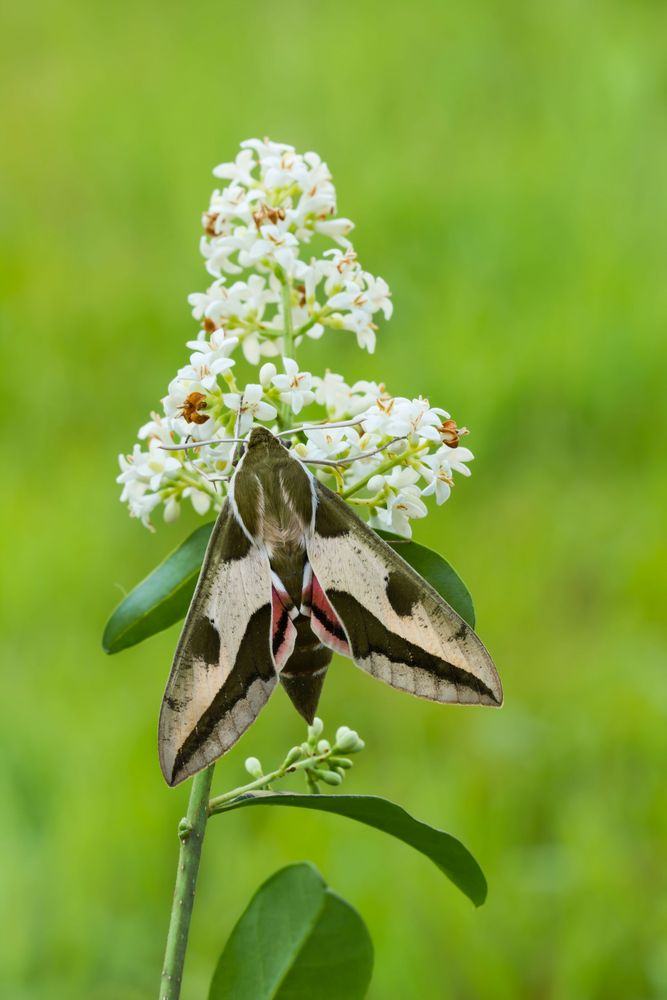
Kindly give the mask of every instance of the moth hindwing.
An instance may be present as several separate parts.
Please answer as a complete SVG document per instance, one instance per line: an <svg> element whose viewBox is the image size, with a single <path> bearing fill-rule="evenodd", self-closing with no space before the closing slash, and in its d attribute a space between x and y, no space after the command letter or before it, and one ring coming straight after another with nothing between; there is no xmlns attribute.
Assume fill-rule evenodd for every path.
<svg viewBox="0 0 667 1000"><path fill-rule="evenodd" d="M213 529L198 582L178 645L162 705L159 727L160 764L168 784L174 785L212 762L228 750L250 726L280 680L298 711L311 723L334 650L350 658L362 669L399 689L433 701L501 705L502 686L490 656L472 629L389 545L377 536L339 497L319 482L266 428L254 428L231 482L228 497Z"/></svg>

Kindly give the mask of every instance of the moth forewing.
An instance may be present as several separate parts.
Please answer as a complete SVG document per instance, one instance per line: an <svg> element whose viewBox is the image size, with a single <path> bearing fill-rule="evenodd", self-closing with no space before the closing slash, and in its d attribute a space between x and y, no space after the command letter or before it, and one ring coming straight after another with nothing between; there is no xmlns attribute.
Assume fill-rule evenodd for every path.
<svg viewBox="0 0 667 1000"><path fill-rule="evenodd" d="M245 536L232 512L230 502L225 503L211 535L199 579L178 644L162 705L159 726L159 752L162 771L169 785L176 784L206 766L231 747L254 720L272 692L277 680L270 647L271 625L271 582L268 556Z"/></svg>
<svg viewBox="0 0 667 1000"><path fill-rule="evenodd" d="M502 687L495 667L486 649L471 628L396 552L360 520L338 496L318 482L315 530L307 545L309 562L350 647L351 656L357 665L380 679L412 694L435 701L495 705L502 705Z"/></svg>

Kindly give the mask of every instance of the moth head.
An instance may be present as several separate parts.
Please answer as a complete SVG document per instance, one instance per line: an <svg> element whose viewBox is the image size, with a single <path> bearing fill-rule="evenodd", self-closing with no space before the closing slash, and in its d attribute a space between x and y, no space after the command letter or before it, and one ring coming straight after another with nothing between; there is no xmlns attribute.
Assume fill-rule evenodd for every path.
<svg viewBox="0 0 667 1000"><path fill-rule="evenodd" d="M261 426L251 428L246 444L248 451L255 449L279 449L281 445L280 441L266 428Z"/></svg>

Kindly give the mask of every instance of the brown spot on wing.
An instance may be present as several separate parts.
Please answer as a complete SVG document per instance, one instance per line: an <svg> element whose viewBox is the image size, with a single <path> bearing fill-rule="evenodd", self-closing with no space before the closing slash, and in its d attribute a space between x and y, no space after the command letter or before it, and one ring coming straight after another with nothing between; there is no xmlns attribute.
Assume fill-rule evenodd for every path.
<svg viewBox="0 0 667 1000"><path fill-rule="evenodd" d="M215 627L209 619L202 616L192 623L189 635L189 642L190 652L193 659L202 660L205 664L213 667L218 665L220 656L220 637Z"/></svg>
<svg viewBox="0 0 667 1000"><path fill-rule="evenodd" d="M414 606L420 601L423 591L411 577L404 573L396 571L391 571L387 579L386 590L387 597L394 611L402 617L410 615Z"/></svg>

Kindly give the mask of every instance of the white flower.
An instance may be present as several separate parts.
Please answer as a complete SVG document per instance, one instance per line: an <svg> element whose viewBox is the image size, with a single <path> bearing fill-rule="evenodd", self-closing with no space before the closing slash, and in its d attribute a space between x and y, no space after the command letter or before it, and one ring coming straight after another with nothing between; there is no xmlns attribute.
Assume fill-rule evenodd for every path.
<svg viewBox="0 0 667 1000"><path fill-rule="evenodd" d="M213 277L220 278L222 270L230 274L241 273L242 268L230 259L232 254L239 248L234 240L218 238L210 240L203 236L200 242L200 250L206 261L206 269Z"/></svg>
<svg viewBox="0 0 667 1000"><path fill-rule="evenodd" d="M364 277L366 284L366 293L367 307L371 313L382 311L386 320L390 319L393 313L393 304L390 298L391 293L387 284L381 277L374 277L367 272L364 272Z"/></svg>
<svg viewBox="0 0 667 1000"><path fill-rule="evenodd" d="M281 345L280 341L264 340L259 332L253 332L243 337L242 342L242 347L245 358L252 365L258 365L262 356L275 356L280 353Z"/></svg>
<svg viewBox="0 0 667 1000"><path fill-rule="evenodd" d="M154 438L158 439L163 444L168 444L172 443L171 432L171 422L162 418L157 413L152 413L150 421L140 427L138 433L139 440L144 440Z"/></svg>
<svg viewBox="0 0 667 1000"><path fill-rule="evenodd" d="M184 498L189 497L193 508L198 515L205 515L211 507L211 496L202 490L189 486L184 489L182 494Z"/></svg>
<svg viewBox="0 0 667 1000"><path fill-rule="evenodd" d="M410 521L427 513L421 495L434 495L439 504L448 497L454 472L468 475L472 453L458 445L459 431L442 426L448 414L421 398L391 397L380 382L360 381L350 385L342 375L327 370L320 378L301 370L294 357L283 357L282 373L271 360L285 354L287 338L297 347L307 337L317 341L326 332L351 331L362 349L374 351L378 318L391 319L391 293L385 280L363 269L349 240L353 224L338 214L335 189L328 166L314 151L299 155L291 145L253 138L245 142L233 162L220 164L213 173L224 183L212 195L203 219L202 253L213 280L205 291L188 296L194 319L201 325L197 337L187 342L190 362L177 371L163 400L163 415L152 413L130 455L121 457L118 481L131 514L149 527L152 512L162 504L165 521L176 519L186 500L200 516L222 507L236 445L226 442L196 446L198 442L229 437L235 427L245 436L255 420L271 424L278 416L276 397L296 415L315 401L322 409L313 419L347 422L358 418L360 424L342 428L318 426L303 432L292 446L294 454L305 460L332 462L343 457L355 463L339 467L338 489L361 493L370 503L371 521L407 535ZM252 383L237 389L231 371L239 354L259 369ZM319 257L306 249L316 236L314 247L330 241ZM188 442L184 452L165 451L162 446ZM201 472L201 486L192 481Z"/></svg>
<svg viewBox="0 0 667 1000"><path fill-rule="evenodd" d="M361 380L354 383L351 388L350 407L350 415L355 416L363 413L375 404L381 399L389 399L386 393L384 386L375 382L365 380Z"/></svg>
<svg viewBox="0 0 667 1000"><path fill-rule="evenodd" d="M431 441L440 443L440 436L436 428L442 423L442 418L450 415L440 408L431 408L428 400L420 398L411 400L403 399L398 399L395 411L395 425L400 428L399 433L404 433Z"/></svg>
<svg viewBox="0 0 667 1000"><path fill-rule="evenodd" d="M351 397L351 390L342 375L327 370L323 377L313 377L316 403L325 406L330 415L335 418L347 415L348 407Z"/></svg>
<svg viewBox="0 0 667 1000"><path fill-rule="evenodd" d="M158 491L164 480L181 471L181 461L162 448L159 438L150 438L148 451L133 452L132 463L134 467L134 474L149 485L152 492ZM120 476L118 481L123 481Z"/></svg>
<svg viewBox="0 0 667 1000"><path fill-rule="evenodd" d="M360 414L360 418L366 431L370 433L374 432L380 435L393 436L398 436L404 425L396 421L397 399L390 397L385 399L376 399L374 404L365 411Z"/></svg>
<svg viewBox="0 0 667 1000"><path fill-rule="evenodd" d="M205 293L194 293L189 299L195 317L203 322L205 330L230 324L236 329L239 321L248 327L238 332L247 359L254 364L280 350L275 337L264 338L264 330L276 331L280 312L276 308L282 297L281 281L303 282L305 294L292 304L292 329L305 328L304 333L295 335L297 346L304 334L313 339L321 338L326 328L352 330L361 347L373 351L376 331L371 315L381 310L387 319L392 314L388 287L384 280L362 270L348 238L354 224L347 218L337 216L336 193L328 167L316 153L299 154L288 144L249 139L233 162L217 165L213 174L229 183L213 193L204 220L205 234L200 245L207 269L218 281ZM261 282L262 292L254 307L251 303L230 303L223 275L238 274L246 270L260 272L248 274L248 282ZM341 248L326 251L324 258L306 260L301 252L315 235L337 242ZM317 302L316 288L324 278L324 302Z"/></svg>
<svg viewBox="0 0 667 1000"><path fill-rule="evenodd" d="M427 485L422 491L423 496L434 495L439 506L449 498L453 484L453 472L456 471L470 477L471 471L464 463L472 460L474 456L467 448L442 446L436 453L428 455L422 458L423 475L427 480Z"/></svg>
<svg viewBox="0 0 667 1000"><path fill-rule="evenodd" d="M252 175L252 171L256 164L256 162L253 150L244 143L241 150L233 163L223 163L214 168L213 173L216 177L233 181L245 186L251 186L254 180Z"/></svg>
<svg viewBox="0 0 667 1000"><path fill-rule="evenodd" d="M229 370L235 365L235 361L228 357L238 343L238 338L225 336L224 331L218 329L212 333L210 341L188 341L187 346L195 349L190 358L190 365L180 370L178 376L178 381L191 381L196 382L207 390L211 390L217 383L217 376Z"/></svg>
<svg viewBox="0 0 667 1000"><path fill-rule="evenodd" d="M343 318L343 327L356 334L357 343L360 348L367 350L369 354L374 353L376 342L376 328L366 313L362 310L355 309Z"/></svg>
<svg viewBox="0 0 667 1000"><path fill-rule="evenodd" d="M425 475L428 480L428 484L422 491L422 495L426 496L435 494L436 502L439 506L448 499L451 493L451 488L453 484L451 467L444 461L437 460L428 472L425 469ZM429 456L424 459L425 464L429 462L429 458L433 459L437 456Z"/></svg>
<svg viewBox="0 0 667 1000"><path fill-rule="evenodd" d="M418 481L419 475L417 471L411 467L406 467L394 466L388 475L376 475L371 478L368 485L371 492L377 492L384 487L395 493L399 493L408 486L412 486Z"/></svg>
<svg viewBox="0 0 667 1000"><path fill-rule="evenodd" d="M446 457L451 469L468 477L471 475L471 470L464 463L474 460L474 454L467 448L460 446L454 448L446 447Z"/></svg>
<svg viewBox="0 0 667 1000"><path fill-rule="evenodd" d="M312 376L310 372L300 372L296 361L289 358L283 358L284 374L276 374L271 380L273 384L280 392L280 397L282 401L290 406L294 414L298 414L305 406L313 402L316 394L311 390Z"/></svg>
<svg viewBox="0 0 667 1000"><path fill-rule="evenodd" d="M239 253L239 262L242 267L252 266L264 258L274 258L288 274L292 272L296 258L295 251L299 244L295 236L277 225L266 225L261 227L259 238L255 239L250 246Z"/></svg>
<svg viewBox="0 0 667 1000"><path fill-rule="evenodd" d="M121 500L127 501L130 514L131 517L140 519L144 526L153 531L155 530L150 520L151 515L154 509L158 506L162 499L161 494L148 492L148 488L144 485L142 493L129 497L122 495Z"/></svg>
<svg viewBox="0 0 667 1000"><path fill-rule="evenodd" d="M310 429L304 433L308 441L304 457L315 460L322 460L333 459L339 456L344 452L358 444L359 436L357 431L353 428L332 428Z"/></svg>
<svg viewBox="0 0 667 1000"><path fill-rule="evenodd" d="M321 234L331 237L342 246L346 247L350 245L346 237L354 228L354 224L351 220L344 218L328 219L315 222L315 230Z"/></svg>
<svg viewBox="0 0 667 1000"><path fill-rule="evenodd" d="M420 496L420 492L418 486L407 486L400 492L390 496L387 501L387 507L390 518L391 529L399 534L409 536L411 533L410 520L425 517L427 513L427 509Z"/></svg>
<svg viewBox="0 0 667 1000"><path fill-rule="evenodd" d="M263 388L267 388L276 374L277 374L277 368L273 363L267 362L260 368L259 375L260 382Z"/></svg>
<svg viewBox="0 0 667 1000"><path fill-rule="evenodd" d="M229 409L240 413L239 433L242 437L250 428L254 420L265 421L274 420L277 415L277 410L273 405L263 400L263 389L261 385L255 384L247 384L242 394L229 393L222 397Z"/></svg>
<svg viewBox="0 0 667 1000"><path fill-rule="evenodd" d="M150 516L153 510L162 500L160 490L165 483L171 483L175 477L182 469L180 461L161 448L161 441L159 437L153 437L149 440L148 451L142 451L140 445L135 444L131 455L119 457L121 472L116 481L123 485L120 501L128 503L131 516L139 518L147 527L151 527Z"/></svg>
<svg viewBox="0 0 667 1000"><path fill-rule="evenodd" d="M440 408L431 408L427 399L420 398L411 400L404 397L385 398L379 397L363 416L363 423L367 431L375 431L392 436L409 436L435 442L439 444L441 440L437 428L449 414Z"/></svg>

